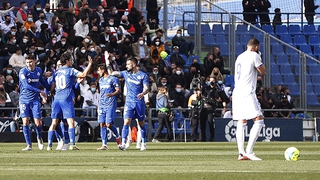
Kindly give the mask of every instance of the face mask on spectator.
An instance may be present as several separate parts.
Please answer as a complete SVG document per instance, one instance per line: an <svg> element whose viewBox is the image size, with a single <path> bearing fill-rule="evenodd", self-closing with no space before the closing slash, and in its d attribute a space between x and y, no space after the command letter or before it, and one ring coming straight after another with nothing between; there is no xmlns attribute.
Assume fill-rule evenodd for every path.
<svg viewBox="0 0 320 180"><path fill-rule="evenodd" d="M85 38L85 43L89 43L91 41L87 38Z"/></svg>
<svg viewBox="0 0 320 180"><path fill-rule="evenodd" d="M15 44L16 43L16 39L15 38L12 42Z"/></svg>
<svg viewBox="0 0 320 180"><path fill-rule="evenodd" d="M176 92L180 93L181 92L181 88L177 88L176 91Z"/></svg>
<svg viewBox="0 0 320 180"><path fill-rule="evenodd" d="M37 11L41 11L41 8L36 8Z"/></svg>
<svg viewBox="0 0 320 180"><path fill-rule="evenodd" d="M36 51L33 49L29 49L30 54L31 53L34 53Z"/></svg>
<svg viewBox="0 0 320 180"><path fill-rule="evenodd" d="M218 82L218 84L222 84L223 83L220 79Z"/></svg>
<svg viewBox="0 0 320 180"><path fill-rule="evenodd" d="M91 91L94 92L96 91L96 88L91 88Z"/></svg>
<svg viewBox="0 0 320 180"><path fill-rule="evenodd" d="M12 70L7 70L7 72L6 70L7 74L11 74L12 72Z"/></svg>
<svg viewBox="0 0 320 180"><path fill-rule="evenodd" d="M22 29L23 33L26 29L24 26Z"/></svg>
<svg viewBox="0 0 320 180"><path fill-rule="evenodd" d="M85 79L84 84L87 84L87 81Z"/></svg>
<svg viewBox="0 0 320 180"><path fill-rule="evenodd" d="M13 84L14 82L14 80L10 80L10 84Z"/></svg>
<svg viewBox="0 0 320 180"><path fill-rule="evenodd" d="M23 43L27 43L28 41L28 39L23 39Z"/></svg>
<svg viewBox="0 0 320 180"><path fill-rule="evenodd" d="M139 43L141 46L145 43L144 42L143 40L140 40Z"/></svg>
<svg viewBox="0 0 320 180"><path fill-rule="evenodd" d="M116 57L114 55L112 58L112 61L115 61L116 59Z"/></svg>
<svg viewBox="0 0 320 180"><path fill-rule="evenodd" d="M52 44L55 44L56 42L56 40L52 40Z"/></svg>
<svg viewBox="0 0 320 180"><path fill-rule="evenodd" d="M96 50L93 48L91 48L90 51L93 52Z"/></svg>
<svg viewBox="0 0 320 180"><path fill-rule="evenodd" d="M166 83L162 83L163 86L166 86L168 84Z"/></svg>
<svg viewBox="0 0 320 180"><path fill-rule="evenodd" d="M181 36L180 32L178 35L177 33L177 37L181 37Z"/></svg>
<svg viewBox="0 0 320 180"><path fill-rule="evenodd" d="M176 71L176 74L179 75L181 74L181 71Z"/></svg>
<svg viewBox="0 0 320 180"><path fill-rule="evenodd" d="M25 6L24 9L26 12L28 10L28 6Z"/></svg>
<svg viewBox="0 0 320 180"><path fill-rule="evenodd" d="M210 81L206 81L206 85L209 86L210 86L211 82Z"/></svg>
<svg viewBox="0 0 320 180"><path fill-rule="evenodd" d="M67 43L65 41L61 41L61 44L64 45Z"/></svg>
<svg viewBox="0 0 320 180"><path fill-rule="evenodd" d="M6 105L4 104L0 104L0 107L4 107Z"/></svg>
<svg viewBox="0 0 320 180"><path fill-rule="evenodd" d="M158 73L158 71L153 71L153 74L157 75Z"/></svg>
<svg viewBox="0 0 320 180"><path fill-rule="evenodd" d="M160 43L161 42L155 42L155 44L157 47Z"/></svg>
<svg viewBox="0 0 320 180"><path fill-rule="evenodd" d="M33 19L32 18L28 18L28 22L33 22Z"/></svg>
<svg viewBox="0 0 320 180"><path fill-rule="evenodd" d="M17 33L15 31L11 31L11 34L14 35Z"/></svg>
<svg viewBox="0 0 320 180"><path fill-rule="evenodd" d="M118 10L115 10L115 14L119 13L118 12Z"/></svg>
<svg viewBox="0 0 320 180"><path fill-rule="evenodd" d="M104 13L104 9L101 9L101 13Z"/></svg>
<svg viewBox="0 0 320 180"><path fill-rule="evenodd" d="M121 31L117 31L117 34L120 35L121 33Z"/></svg>
<svg viewBox="0 0 320 180"><path fill-rule="evenodd" d="M115 24L112 22L110 22L109 25L112 26Z"/></svg>
<svg viewBox="0 0 320 180"><path fill-rule="evenodd" d="M85 50L81 50L81 54L82 52L83 54L87 51Z"/></svg>

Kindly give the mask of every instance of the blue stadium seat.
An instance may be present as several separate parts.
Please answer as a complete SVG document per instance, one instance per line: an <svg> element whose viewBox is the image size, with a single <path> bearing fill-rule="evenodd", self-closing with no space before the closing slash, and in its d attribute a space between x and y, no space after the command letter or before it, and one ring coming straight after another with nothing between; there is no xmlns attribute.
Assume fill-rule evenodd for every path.
<svg viewBox="0 0 320 180"><path fill-rule="evenodd" d="M311 55L313 55L312 51L311 46L306 44L307 45L300 45L300 50L305 53Z"/></svg>
<svg viewBox="0 0 320 180"><path fill-rule="evenodd" d="M296 46L305 45L307 44L305 35L295 35L294 38L294 43Z"/></svg>
<svg viewBox="0 0 320 180"><path fill-rule="evenodd" d="M191 64L193 60L193 59L197 59L198 63L201 64L203 63L201 62L199 56L195 55L190 55L188 59L188 60L190 63Z"/></svg>
<svg viewBox="0 0 320 180"><path fill-rule="evenodd" d="M318 35L310 35L308 39L308 41L309 45L313 46L318 45L320 45L320 36Z"/></svg>
<svg viewBox="0 0 320 180"><path fill-rule="evenodd" d="M262 28L258 26L260 25L255 25L255 27L250 26L249 33L249 34L253 35L251 34L255 35L253 34L257 34L262 33L260 31L255 28L256 26L259 30L260 29Z"/></svg>
<svg viewBox="0 0 320 180"><path fill-rule="evenodd" d="M292 73L292 75L285 75L283 76L283 80L284 84L288 85L291 84L297 84L296 80L295 82L295 77Z"/></svg>
<svg viewBox="0 0 320 180"><path fill-rule="evenodd" d="M228 44L226 37L224 34L217 34L216 37L216 42L218 45L227 44Z"/></svg>
<svg viewBox="0 0 320 180"><path fill-rule="evenodd" d="M317 95L313 94L308 94L307 97L307 105L310 106L320 106L320 104L318 100Z"/></svg>
<svg viewBox="0 0 320 180"><path fill-rule="evenodd" d="M241 44L236 44L236 54L237 56L244 52L243 47Z"/></svg>
<svg viewBox="0 0 320 180"><path fill-rule="evenodd" d="M298 113L296 118L308 118L310 117L306 114L302 113Z"/></svg>
<svg viewBox="0 0 320 180"><path fill-rule="evenodd" d="M280 71L282 75L293 75L292 71L292 67L289 65L281 65L280 67Z"/></svg>
<svg viewBox="0 0 320 180"><path fill-rule="evenodd" d="M307 57L306 59L306 63L308 66L313 65L318 65L318 63L310 58Z"/></svg>
<svg viewBox="0 0 320 180"><path fill-rule="evenodd" d="M187 27L187 31L190 36L194 36L195 34L195 24L188 24Z"/></svg>
<svg viewBox="0 0 320 180"><path fill-rule="evenodd" d="M279 45L279 43L276 39L278 38L274 38L270 37L270 45Z"/></svg>
<svg viewBox="0 0 320 180"><path fill-rule="evenodd" d="M248 27L246 24L238 24L236 30L236 34L249 34Z"/></svg>
<svg viewBox="0 0 320 180"><path fill-rule="evenodd" d="M226 86L231 87L234 85L234 76L232 75L226 75L225 80L225 84Z"/></svg>
<svg viewBox="0 0 320 180"><path fill-rule="evenodd" d="M292 39L291 35L287 34L284 34L280 36L280 40L281 40L288 44L293 45Z"/></svg>
<svg viewBox="0 0 320 180"><path fill-rule="evenodd" d="M202 24L201 27L201 34L203 35L207 34L211 34L212 32L210 28L209 24Z"/></svg>
<svg viewBox="0 0 320 180"><path fill-rule="evenodd" d="M225 34L225 32L222 25L220 24L213 24L212 27L212 33L215 34Z"/></svg>
<svg viewBox="0 0 320 180"><path fill-rule="evenodd" d="M279 45L272 45L272 53L273 55L284 54L283 45L277 44Z"/></svg>
<svg viewBox="0 0 320 180"><path fill-rule="evenodd" d="M247 45L249 40L251 39L251 36L248 34L241 34L240 37L240 44L245 45Z"/></svg>
<svg viewBox="0 0 320 180"><path fill-rule="evenodd" d="M315 74L317 75L312 74L312 83L315 85L320 85L320 74ZM320 93L316 93L319 94L320 96ZM319 90L318 92L320 92Z"/></svg>
<svg viewBox="0 0 320 180"><path fill-rule="evenodd" d="M275 34L274 35L274 30L272 25L262 25L262 30L263 30L268 33L274 36Z"/></svg>
<svg viewBox="0 0 320 180"><path fill-rule="evenodd" d="M277 65L277 63L276 63L274 58L272 54L270 57L270 64L273 65Z"/></svg>
<svg viewBox="0 0 320 180"><path fill-rule="evenodd" d="M307 95L311 95L316 94L314 92L313 85L311 84L307 84L306 88L307 94Z"/></svg>
<svg viewBox="0 0 320 180"><path fill-rule="evenodd" d="M216 45L215 41L214 36L213 34L205 34L204 37L204 44L208 46L212 46Z"/></svg>
<svg viewBox="0 0 320 180"><path fill-rule="evenodd" d="M318 65L310 65L309 68L309 74L312 75L320 75L320 66Z"/></svg>
<svg viewBox="0 0 320 180"><path fill-rule="evenodd" d="M279 70L278 65L271 65L270 68L270 74L273 75L280 75L280 71Z"/></svg>
<svg viewBox="0 0 320 180"><path fill-rule="evenodd" d="M290 91L290 95L293 96L300 96L300 88L298 84L288 84L288 87Z"/></svg>
<svg viewBox="0 0 320 180"><path fill-rule="evenodd" d="M297 54L293 54L295 55L291 55L290 58L290 64L293 65L299 65L299 55Z"/></svg>
<svg viewBox="0 0 320 180"><path fill-rule="evenodd" d="M288 31L287 26L285 25L277 25L276 28L275 32L277 36L278 35L279 36L283 34L289 34Z"/></svg>
<svg viewBox="0 0 320 180"><path fill-rule="evenodd" d="M290 64L288 59L288 55L284 54L278 54L276 57L276 61L277 63L275 64L282 65L288 65L289 67Z"/></svg>
<svg viewBox="0 0 320 180"><path fill-rule="evenodd" d="M313 35L317 34L316 30L314 25L304 25L303 28L303 34L306 35Z"/></svg>
<svg viewBox="0 0 320 180"><path fill-rule="evenodd" d="M298 65L294 65L295 68L293 69L295 69L294 72L295 75L299 75L300 72L299 67L300 67L299 64Z"/></svg>
<svg viewBox="0 0 320 180"><path fill-rule="evenodd" d="M290 47L286 47L286 54L289 55L298 55L298 51Z"/></svg>
<svg viewBox="0 0 320 180"><path fill-rule="evenodd" d="M289 25L288 30L289 34L291 35L295 35L302 34L301 30L299 25Z"/></svg>
<svg viewBox="0 0 320 180"><path fill-rule="evenodd" d="M271 75L271 82L273 86L278 85L278 84L283 85L284 84L282 78L283 77L279 74L277 75Z"/></svg>
<svg viewBox="0 0 320 180"><path fill-rule="evenodd" d="M320 55L320 45L315 45L314 48L314 55L319 57Z"/></svg>
<svg viewBox="0 0 320 180"><path fill-rule="evenodd" d="M258 41L259 39L260 45L263 44L264 44L264 35L262 34L254 34L254 39L255 37ZM260 48L261 50L261 47Z"/></svg>
<svg viewBox="0 0 320 180"><path fill-rule="evenodd" d="M229 24L226 24L224 29L225 33L225 34L229 34Z"/></svg>
<svg viewBox="0 0 320 180"><path fill-rule="evenodd" d="M220 44L220 52L222 56L228 56L229 54L229 45L227 44Z"/></svg>
<svg viewBox="0 0 320 180"><path fill-rule="evenodd" d="M320 95L320 84L315 84L314 87L314 91L316 95Z"/></svg>
<svg viewBox="0 0 320 180"><path fill-rule="evenodd" d="M312 85L311 76L307 74L306 76L306 80L307 86L308 86ZM308 90L308 87L307 88ZM310 88L309 87L309 89L310 89Z"/></svg>

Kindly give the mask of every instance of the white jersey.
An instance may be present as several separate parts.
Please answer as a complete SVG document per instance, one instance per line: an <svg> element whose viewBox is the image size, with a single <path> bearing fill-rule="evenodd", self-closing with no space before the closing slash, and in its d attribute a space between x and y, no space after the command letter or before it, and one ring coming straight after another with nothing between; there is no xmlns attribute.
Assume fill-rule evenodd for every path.
<svg viewBox="0 0 320 180"><path fill-rule="evenodd" d="M235 88L232 94L236 94L240 93L243 95L247 95L256 91L257 77L258 73L257 68L258 68L262 65L263 65L260 55L253 51L248 51L248 50L239 55L235 63Z"/></svg>

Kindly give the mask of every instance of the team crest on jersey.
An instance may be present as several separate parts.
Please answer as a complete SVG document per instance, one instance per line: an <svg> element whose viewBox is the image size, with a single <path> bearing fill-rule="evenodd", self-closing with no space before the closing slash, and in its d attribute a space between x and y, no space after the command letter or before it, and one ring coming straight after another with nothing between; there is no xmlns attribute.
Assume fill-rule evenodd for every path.
<svg viewBox="0 0 320 180"><path fill-rule="evenodd" d="M40 76L40 72L37 72L37 76Z"/></svg>
<svg viewBox="0 0 320 180"><path fill-rule="evenodd" d="M142 79L142 77L140 76L138 76L137 79Z"/></svg>

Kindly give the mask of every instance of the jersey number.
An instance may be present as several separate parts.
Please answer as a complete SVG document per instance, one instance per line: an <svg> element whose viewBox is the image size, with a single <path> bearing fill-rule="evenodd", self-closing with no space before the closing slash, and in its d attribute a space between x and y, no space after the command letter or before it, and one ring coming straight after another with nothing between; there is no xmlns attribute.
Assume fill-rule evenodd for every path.
<svg viewBox="0 0 320 180"><path fill-rule="evenodd" d="M65 76L58 76L55 78L56 84L56 88L59 89L65 89L66 87L66 80Z"/></svg>

